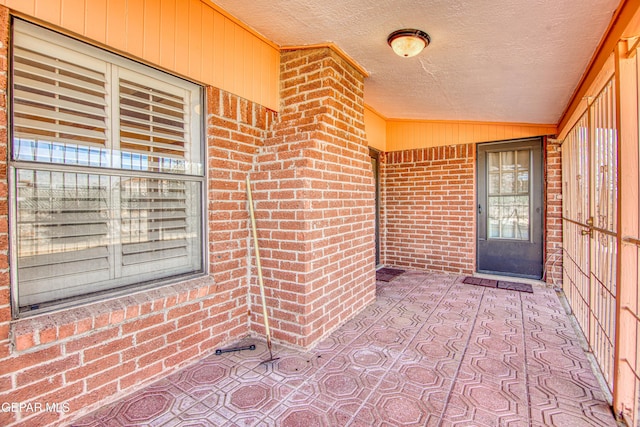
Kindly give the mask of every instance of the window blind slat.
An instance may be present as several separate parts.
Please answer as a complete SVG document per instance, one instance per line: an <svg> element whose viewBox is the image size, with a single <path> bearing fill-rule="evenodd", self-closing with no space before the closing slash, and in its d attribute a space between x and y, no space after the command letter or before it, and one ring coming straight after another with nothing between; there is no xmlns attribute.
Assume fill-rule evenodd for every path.
<svg viewBox="0 0 640 427"><path fill-rule="evenodd" d="M79 137L90 138L94 140L104 140L106 139L104 131L97 131L69 125L65 125L48 122L16 117L16 122L15 126L18 127L18 132L21 138L32 138L38 140L43 140L48 141L48 135L43 134L35 131L41 131L59 134L65 134ZM63 142L66 139L62 138Z"/></svg>
<svg viewBox="0 0 640 427"><path fill-rule="evenodd" d="M93 223L97 224L104 223L107 217L106 213L99 212L88 212L82 211L79 213L72 212L68 210L63 213L53 213L49 212L43 213L30 213L25 212L22 217L25 224L30 224L26 219L32 216L37 216L38 218L37 223L42 225L55 224L59 224L63 222L67 224L74 224ZM34 220L30 222L36 222Z"/></svg>
<svg viewBox="0 0 640 427"><path fill-rule="evenodd" d="M99 259L108 257L108 250L105 246L88 249L78 252L66 252L54 253L43 256L35 256L25 257L21 259L21 263L22 267L35 267L48 265L61 264L73 261L83 261Z"/></svg>
<svg viewBox="0 0 640 427"><path fill-rule="evenodd" d="M140 96L133 96L130 94L120 92L120 100L122 105L130 106L131 105L135 106L136 104L151 108L149 111L162 113L164 111L164 115L169 115L174 120L182 120L184 113L183 107L179 104L178 106L164 103ZM166 114L171 112L175 114Z"/></svg>
<svg viewBox="0 0 640 427"><path fill-rule="evenodd" d="M73 260L64 262L64 268L52 270L49 264L35 267L30 267L22 268L19 275L19 279L25 281L46 280L50 280L55 277L76 275L100 270L104 270L108 271L109 265L108 261L105 257L88 260ZM56 273L52 274L53 270Z"/></svg>
<svg viewBox="0 0 640 427"><path fill-rule="evenodd" d="M185 219L170 220L165 217L161 223L150 222L145 224L146 227L145 232L146 237L151 240L156 240L160 239L160 236L170 233L174 230L184 230L187 224ZM123 229L126 234L130 234L131 236L135 236L139 228L139 224L137 224L138 218L130 218L129 221L123 221Z"/></svg>
<svg viewBox="0 0 640 427"><path fill-rule="evenodd" d="M152 125L150 130L138 128L131 125L132 121L126 120L121 123L121 132L126 134L131 139L139 141L142 143L144 142L160 144L166 146L170 149L177 149L175 150L183 149L182 145L183 145L185 141L183 137L174 135L174 134L162 132L162 128L154 129ZM133 135L150 137L149 139L141 138L133 138ZM168 140L172 142L162 142L162 140Z"/></svg>
<svg viewBox="0 0 640 427"><path fill-rule="evenodd" d="M188 207L185 206L185 200L180 198L176 196L170 196L165 199L158 200L157 198L153 199L142 200L138 202L131 200L126 202L125 207L132 210L139 209L146 209L171 211L178 210L184 210Z"/></svg>
<svg viewBox="0 0 640 427"><path fill-rule="evenodd" d="M56 120L73 123L79 125L97 128L102 130L101 134L104 136L104 132L106 132L106 125L104 120L97 119L89 117L85 114L84 115L76 114L64 113L46 108L31 105L27 105L16 103L14 107L14 112L17 114L34 116L38 116L42 119L47 119ZM50 124L49 128L53 128L59 126L58 123L42 121Z"/></svg>
<svg viewBox="0 0 640 427"><path fill-rule="evenodd" d="M156 137L165 138L181 142L185 141L183 135L184 131L182 125L178 126L174 126L153 121L152 119L143 119L131 116L121 115L121 126L128 125L128 131L136 133L138 131L143 134ZM148 131L145 129L150 129L153 131ZM121 113L124 112L122 108Z"/></svg>
<svg viewBox="0 0 640 427"><path fill-rule="evenodd" d="M167 259L176 258L185 258L189 256L185 248L178 248L176 249L169 249L161 251L156 251L140 253L133 255L125 255L122 262L125 266L137 264L144 264L163 265Z"/></svg>
<svg viewBox="0 0 640 427"><path fill-rule="evenodd" d="M89 114L95 116L99 116L104 115L104 108L93 107L89 105L85 104L80 105L80 104L65 100L58 97L47 96L19 89L13 91L14 97L14 102L31 103L36 103L55 108L60 108L75 112Z"/></svg>
<svg viewBox="0 0 640 427"><path fill-rule="evenodd" d="M62 96L68 98L73 101L77 101L81 105L87 103L99 105L107 105L103 97L84 91L79 91L56 85L27 78L20 75L15 75L14 78L16 85L24 90L32 89L49 94L52 96Z"/></svg>
<svg viewBox="0 0 640 427"><path fill-rule="evenodd" d="M156 110L151 110L134 106L135 105L121 103L121 110L127 112L126 116L131 116L135 114L140 115L152 115L155 119L166 120L182 124L184 125L185 121L183 117L175 115L165 114L160 111ZM181 115L185 112L179 111Z"/></svg>
<svg viewBox="0 0 640 427"><path fill-rule="evenodd" d="M158 108L176 113L176 116L181 117L184 115L184 98L179 96L170 94L166 92L140 84L135 83L124 80L120 80L120 96L121 100L128 100L136 103L140 102L145 105L157 108L151 108L154 110Z"/></svg>
<svg viewBox="0 0 640 427"><path fill-rule="evenodd" d="M37 82L67 89L72 93L77 93L96 94L106 94L103 81L93 81L81 79L80 77L68 76L42 69L37 68L26 64L20 64L20 70L16 77L32 82Z"/></svg>
<svg viewBox="0 0 640 427"><path fill-rule="evenodd" d="M80 237L103 236L107 234L108 230L106 224L103 223L99 224L90 224L62 225L53 225L48 227L44 230L50 238L69 238Z"/></svg>
<svg viewBox="0 0 640 427"><path fill-rule="evenodd" d="M123 249L123 254L125 255L138 254L148 252L156 252L168 249L183 248L187 246L186 240L182 239L176 239L174 240L169 240L151 241L143 243L134 243L125 245Z"/></svg>
<svg viewBox="0 0 640 427"><path fill-rule="evenodd" d="M126 143L143 147L154 148L165 150L169 150L174 152L182 153L186 151L184 147L154 142L145 139L141 139L129 137L121 137L121 141ZM155 151L156 155L163 157L173 158L177 160L184 160L184 155L179 155L168 152L159 152ZM148 155L151 153L148 151L138 149L134 151L144 154Z"/></svg>
<svg viewBox="0 0 640 427"><path fill-rule="evenodd" d="M93 79L102 81L104 84L106 81L105 76L101 73L95 71L88 68L80 67L72 63L48 56L37 53L14 45L14 58L18 58L41 64L44 67L49 66L53 63L56 63L56 68L79 75L84 75Z"/></svg>

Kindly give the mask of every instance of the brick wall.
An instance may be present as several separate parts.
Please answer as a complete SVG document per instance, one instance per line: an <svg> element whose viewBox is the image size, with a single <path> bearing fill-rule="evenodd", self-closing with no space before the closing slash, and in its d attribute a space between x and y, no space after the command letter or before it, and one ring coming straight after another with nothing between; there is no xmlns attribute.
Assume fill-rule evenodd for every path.
<svg viewBox="0 0 640 427"><path fill-rule="evenodd" d="M8 9L0 7L0 297L0 373L5 373L3 361L11 355L10 330L11 311L10 300L10 284L8 256L8 204L7 161L8 149L7 144L8 140L7 95L8 61L9 21ZM0 374L0 393L12 389L12 378L6 375ZM0 425L4 424L0 413Z"/></svg>
<svg viewBox="0 0 640 427"><path fill-rule="evenodd" d="M560 142L546 138L544 139L545 166L545 186L546 190L545 209L545 237L546 241L545 256L545 264L544 279L548 284L561 286L562 282L562 179L562 172Z"/></svg>
<svg viewBox="0 0 640 427"><path fill-rule="evenodd" d="M375 295L374 212L374 184L369 155L364 136L363 76L330 48L322 48L285 52L281 55L281 90L282 108L273 132L258 156L255 171L252 176L267 297L274 338L307 348L373 301ZM253 309L252 329L262 333L262 314ZM252 307L259 307L258 290L252 288Z"/></svg>
<svg viewBox="0 0 640 427"><path fill-rule="evenodd" d="M248 220L244 180L273 120L273 112L223 91L207 88L207 124L209 265L210 275L77 307L11 321L8 265L7 192L6 167L0 168L0 403L13 402L40 404L63 403L62 412L30 411L0 411L0 425L40 426L62 424L139 388L207 354L226 342L248 334ZM0 6L0 133L0 164L7 165L7 116L6 106L8 22L8 10Z"/></svg>
<svg viewBox="0 0 640 427"><path fill-rule="evenodd" d="M0 425L61 425L139 388L211 352L216 347L255 331L263 333L250 245L245 180L249 172L255 183L255 194L266 280L275 339L308 347L371 302L375 293L373 234L373 180L364 134L362 93L363 77L330 49L321 52L289 53L282 74L295 71L306 83L293 79L283 84L283 113L280 119L272 111L215 88L207 88L207 131L209 276L28 318L11 320L9 289L6 168L0 173L0 261L0 402L64 403L69 412L0 412ZM0 8L4 79L1 89L6 96L8 21L7 9ZM7 110L1 105L0 129L6 136ZM0 152L6 165L6 145Z"/></svg>
<svg viewBox="0 0 640 427"><path fill-rule="evenodd" d="M387 265L400 267L425 269L471 275L476 269L475 202L475 144L462 145L385 153L383 157L382 172L382 262ZM562 280L562 186L561 155L558 142L544 138L545 206L544 228L545 238L545 279L548 284L560 284Z"/></svg>
<svg viewBox="0 0 640 427"><path fill-rule="evenodd" d="M382 262L386 265L407 268L423 269L461 274L471 274L475 269L475 186L475 144L464 144L386 153L382 160L381 201Z"/></svg>

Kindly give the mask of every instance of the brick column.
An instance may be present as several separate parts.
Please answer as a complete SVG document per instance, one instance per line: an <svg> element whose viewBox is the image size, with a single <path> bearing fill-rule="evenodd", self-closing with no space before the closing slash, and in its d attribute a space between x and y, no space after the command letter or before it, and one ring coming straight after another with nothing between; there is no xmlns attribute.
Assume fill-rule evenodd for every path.
<svg viewBox="0 0 640 427"><path fill-rule="evenodd" d="M561 154L559 141L546 138L544 140L545 154L545 184L546 188L545 219L545 239L546 243L545 252L545 266L544 277L546 282L551 285L562 286L562 177Z"/></svg>
<svg viewBox="0 0 640 427"><path fill-rule="evenodd" d="M307 348L372 302L375 295L374 182L364 129L363 75L331 48L315 48L283 52L281 59L281 112L256 161L255 171L252 175L256 214L266 291L274 338ZM254 281L251 295L252 329L263 333L259 294Z"/></svg>

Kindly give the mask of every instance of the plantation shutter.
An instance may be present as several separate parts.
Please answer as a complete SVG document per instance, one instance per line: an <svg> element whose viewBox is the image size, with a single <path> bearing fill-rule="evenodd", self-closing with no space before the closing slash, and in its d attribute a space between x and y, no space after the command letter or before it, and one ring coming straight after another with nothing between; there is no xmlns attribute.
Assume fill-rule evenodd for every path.
<svg viewBox="0 0 640 427"><path fill-rule="evenodd" d="M144 167L149 170L165 172L179 172L184 173L186 148L187 132L185 113L187 106L186 91L176 91L172 94L168 92L167 84L155 88L149 83L159 83L148 79L142 84L120 78L119 83L120 127L120 148L126 153L130 152L139 162L129 160L126 156L123 160L123 167L127 168L130 162L132 168L136 169ZM127 76L131 79L139 76L121 69L120 76Z"/></svg>
<svg viewBox="0 0 640 427"><path fill-rule="evenodd" d="M76 294L79 288L109 279L111 273L108 235L109 223L109 177L77 173L21 169L16 172L16 185L18 220L18 244L20 295L21 303L27 305ZM107 87L106 64L93 58L87 58L67 49L37 39L21 32L14 43L13 108L13 159L20 160L83 165L104 163L107 141Z"/></svg>
<svg viewBox="0 0 640 427"><path fill-rule="evenodd" d="M21 169L17 171L18 247L19 264L18 273L21 303L25 305L36 304L45 300L54 300L86 292L86 287L109 280L111 273L109 226L109 199L110 177L77 173L41 171Z"/></svg>
<svg viewBox="0 0 640 427"><path fill-rule="evenodd" d="M191 255L197 248L196 242L189 238L198 223L189 211L198 208L198 203L190 207L191 194L198 192L198 188L188 182L157 179L131 179L122 181L121 188L122 232L122 274L159 273L165 275L173 270L177 273L190 265Z"/></svg>
<svg viewBox="0 0 640 427"><path fill-rule="evenodd" d="M121 181L122 236L122 274L126 276L130 272L169 272L174 269L178 272L190 263L192 248L187 237L192 229L199 225L190 216L190 211L197 207L188 203L189 195L198 189L187 182L181 180L136 178ZM188 91L159 82L131 71L120 69L119 74L119 118L120 144L123 168L175 173L184 173L187 165L188 148L186 143L190 138L187 117L189 105Z"/></svg>
<svg viewBox="0 0 640 427"><path fill-rule="evenodd" d="M14 160L31 160L61 163L89 164L100 160L104 155L107 142L107 64L103 61L87 57L50 43L44 49L50 56L32 50L36 45L41 50L42 41L21 33L14 45L13 105L14 119Z"/></svg>
<svg viewBox="0 0 640 427"><path fill-rule="evenodd" d="M13 74L12 169L16 202L14 226L17 237L14 249L17 268L19 307L35 308L43 303L189 273L202 271L202 200L204 179L200 162L200 87L16 19L14 23Z"/></svg>

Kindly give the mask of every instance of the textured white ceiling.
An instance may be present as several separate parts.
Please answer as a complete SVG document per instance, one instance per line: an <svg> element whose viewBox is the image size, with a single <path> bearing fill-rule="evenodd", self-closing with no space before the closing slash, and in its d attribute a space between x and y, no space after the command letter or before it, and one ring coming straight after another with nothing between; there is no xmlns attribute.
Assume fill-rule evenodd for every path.
<svg viewBox="0 0 640 427"><path fill-rule="evenodd" d="M610 21L620 0L377 0L250 0L212 0L224 9L280 46L316 44L327 42L335 43L371 74L365 82L365 102L386 117L434 120L456 120L553 124L557 123ZM421 54L412 58L402 58L394 54L386 41L388 34L401 28L417 28L430 34L432 42Z"/></svg>

